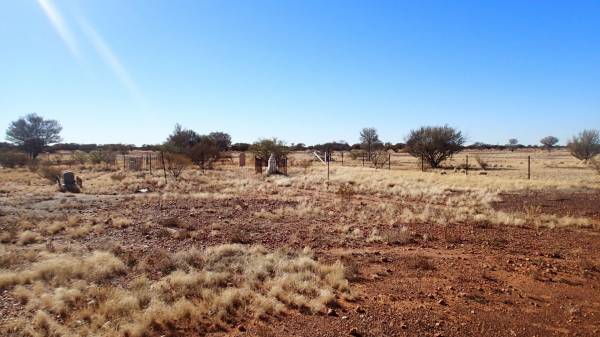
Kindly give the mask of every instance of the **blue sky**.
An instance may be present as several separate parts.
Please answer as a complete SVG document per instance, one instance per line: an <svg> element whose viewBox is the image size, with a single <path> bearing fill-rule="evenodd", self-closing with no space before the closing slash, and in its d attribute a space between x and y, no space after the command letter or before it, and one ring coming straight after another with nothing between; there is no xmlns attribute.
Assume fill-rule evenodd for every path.
<svg viewBox="0 0 600 337"><path fill-rule="evenodd" d="M562 141L584 128L600 128L600 1L315 1L87 0L0 0L0 127L31 111L62 122L64 142L149 144L162 142L178 122L203 134L218 130L230 133L234 142L251 142L261 137L279 137L290 143L304 142L308 144L338 140L357 142L359 130L367 125L378 129L382 141L401 142L410 129L425 125L451 125L463 131L469 140L503 144L513 136L525 144L535 144L545 135L556 135Z"/></svg>

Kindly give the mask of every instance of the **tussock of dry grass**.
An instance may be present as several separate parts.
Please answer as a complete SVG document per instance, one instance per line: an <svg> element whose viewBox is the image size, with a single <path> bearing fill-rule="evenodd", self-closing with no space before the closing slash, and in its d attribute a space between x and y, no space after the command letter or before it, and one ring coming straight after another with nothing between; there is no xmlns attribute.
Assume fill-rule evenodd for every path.
<svg viewBox="0 0 600 337"><path fill-rule="evenodd" d="M76 257L66 254L50 255L32 264L30 268L17 271L8 271L0 274L0 288L4 288L18 284L28 284L34 281L41 280L54 284L62 284L73 279L84 279L90 281L99 281L103 279L125 271L125 266L120 260L110 253L97 251L90 255L83 257Z"/></svg>
<svg viewBox="0 0 600 337"><path fill-rule="evenodd" d="M170 333L179 328L195 328L197 332L205 331L215 324L225 326L248 316L260 317L279 313L290 307L314 313L322 312L340 296L350 296L344 268L339 262L329 265L316 262L309 249L296 254L282 250L271 252L262 247L233 244L211 247L202 252L196 249L180 252L170 257L178 269L155 281L150 280L143 276L133 279L125 289L97 282L114 277L125 270L124 264L110 253L96 252L82 258L65 255L48 256L32 264L30 268L2 274L1 284L4 288L17 285L12 291L13 295L35 313L33 317L21 321L17 328L34 336L54 335L141 336Z"/></svg>

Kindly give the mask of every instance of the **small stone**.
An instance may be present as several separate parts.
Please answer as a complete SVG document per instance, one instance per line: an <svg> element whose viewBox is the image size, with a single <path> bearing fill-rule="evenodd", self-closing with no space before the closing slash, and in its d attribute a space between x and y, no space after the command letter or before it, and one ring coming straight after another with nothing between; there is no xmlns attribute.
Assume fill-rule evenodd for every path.
<svg viewBox="0 0 600 337"><path fill-rule="evenodd" d="M341 319L343 320L347 320L348 318L348 316L342 316Z"/></svg>
<svg viewBox="0 0 600 337"><path fill-rule="evenodd" d="M364 313L366 312L363 308L359 306L359 307L356 308L356 312L359 313Z"/></svg>
<svg viewBox="0 0 600 337"><path fill-rule="evenodd" d="M403 329L408 329L408 326L404 323L403 323L399 326Z"/></svg>
<svg viewBox="0 0 600 337"><path fill-rule="evenodd" d="M328 309L327 314L329 316L337 317L338 316L337 312L333 309L329 308L331 309Z"/></svg>
<svg viewBox="0 0 600 337"><path fill-rule="evenodd" d="M441 299L436 302L440 305L446 306L447 304L447 302L443 299Z"/></svg>
<svg viewBox="0 0 600 337"><path fill-rule="evenodd" d="M357 337L361 337L362 335L358 330L357 328L352 328L350 331L350 335L353 336Z"/></svg>
<svg viewBox="0 0 600 337"><path fill-rule="evenodd" d="M240 332L245 332L246 330L246 328L242 325L240 325L239 324L238 329Z"/></svg>

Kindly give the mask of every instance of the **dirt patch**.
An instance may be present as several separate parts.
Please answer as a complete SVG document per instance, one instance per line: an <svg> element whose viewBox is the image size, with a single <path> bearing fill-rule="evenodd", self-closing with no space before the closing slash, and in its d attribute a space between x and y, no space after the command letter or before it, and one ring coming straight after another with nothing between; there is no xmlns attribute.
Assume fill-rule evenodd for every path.
<svg viewBox="0 0 600 337"><path fill-rule="evenodd" d="M501 201L492 203L492 205L496 210L500 210L508 212L525 212L534 210L540 213L562 216L585 217L595 219L600 219L600 190L592 190L583 192L553 191L541 191L518 193L500 193Z"/></svg>

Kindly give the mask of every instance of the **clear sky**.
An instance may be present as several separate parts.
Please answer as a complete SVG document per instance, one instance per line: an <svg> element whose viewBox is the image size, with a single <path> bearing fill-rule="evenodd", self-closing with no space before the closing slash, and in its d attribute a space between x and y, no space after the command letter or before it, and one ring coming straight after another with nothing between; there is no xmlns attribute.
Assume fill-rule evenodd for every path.
<svg viewBox="0 0 600 337"><path fill-rule="evenodd" d="M303 142L307 144L339 140L357 143L360 129L369 125L378 129L382 141L401 142L409 130L424 125L451 125L463 131L469 140L503 144L513 136L525 144L536 144L542 136L554 135L563 140L584 128L600 128L600 1L505 1L358 1L242 0L238 1L166 0L0 0L0 127L31 112L62 122L64 142L149 144L162 142L177 122L200 133L220 130L231 134L234 142L251 142L260 137L278 137L290 143Z"/></svg>

